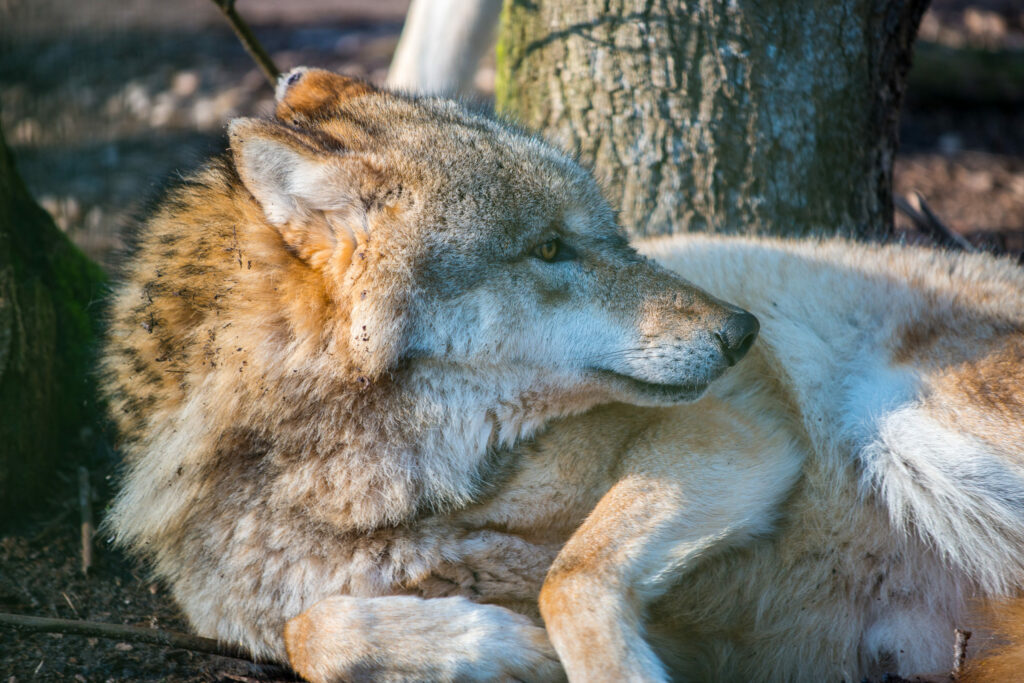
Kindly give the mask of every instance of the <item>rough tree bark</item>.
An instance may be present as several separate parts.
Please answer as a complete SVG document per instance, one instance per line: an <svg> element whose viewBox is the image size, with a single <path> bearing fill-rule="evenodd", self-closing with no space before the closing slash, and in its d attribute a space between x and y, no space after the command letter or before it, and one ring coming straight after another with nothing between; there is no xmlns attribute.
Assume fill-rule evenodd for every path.
<svg viewBox="0 0 1024 683"><path fill-rule="evenodd" d="M692 0L505 0L498 47L497 107L567 148L576 150L602 181L625 226L636 235L668 234L687 230L800 236L835 232L858 237L882 237L892 232L892 168L899 109L914 36L928 0Z"/></svg>
<svg viewBox="0 0 1024 683"><path fill-rule="evenodd" d="M83 429L94 426L97 416L91 356L104 280L102 270L81 253L32 199L17 172L0 129L0 526L17 518L55 486L54 470L83 454Z"/></svg>

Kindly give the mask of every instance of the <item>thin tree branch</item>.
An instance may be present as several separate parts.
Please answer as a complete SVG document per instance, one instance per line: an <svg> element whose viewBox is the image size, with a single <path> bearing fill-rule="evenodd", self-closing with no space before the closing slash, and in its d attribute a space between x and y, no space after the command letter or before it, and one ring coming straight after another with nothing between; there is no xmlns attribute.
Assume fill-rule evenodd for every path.
<svg viewBox="0 0 1024 683"><path fill-rule="evenodd" d="M912 220L919 230L930 236L941 246L971 252L978 252L977 248L960 235L952 230L942 222L926 203L920 193L915 192L913 202L901 196L894 196L894 205Z"/></svg>
<svg viewBox="0 0 1024 683"><path fill-rule="evenodd" d="M262 46L247 24L235 10L235 0L211 0L218 7L229 23L245 49L261 69L273 89L275 87L280 73L270 56Z"/></svg>
<svg viewBox="0 0 1024 683"><path fill-rule="evenodd" d="M974 252L978 249L972 245L963 237L944 224L926 203L921 193L915 192L916 203L928 220L934 227L936 231L941 233L949 239L955 242L958 246L966 251Z"/></svg>
<svg viewBox="0 0 1024 683"><path fill-rule="evenodd" d="M0 625L7 625L23 632L52 632L154 644L225 657L253 661L252 658L239 649L223 645L216 640L184 633L100 622L47 618L5 613L0 613Z"/></svg>
<svg viewBox="0 0 1024 683"><path fill-rule="evenodd" d="M957 628L955 632L954 657L954 664L950 675L953 680L959 679L963 671L967 655L967 642L972 635L972 631L967 631Z"/></svg>

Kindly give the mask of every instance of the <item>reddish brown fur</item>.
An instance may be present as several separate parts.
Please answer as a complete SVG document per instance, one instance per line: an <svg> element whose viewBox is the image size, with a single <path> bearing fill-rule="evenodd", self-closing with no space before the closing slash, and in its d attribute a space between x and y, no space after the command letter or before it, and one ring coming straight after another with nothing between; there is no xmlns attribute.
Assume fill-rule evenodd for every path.
<svg viewBox="0 0 1024 683"><path fill-rule="evenodd" d="M1024 598L1006 600L987 606L984 611L985 623L993 633L982 656L971 657L972 650L978 651L977 633L968 643L968 654L964 671L956 680L960 683L1005 683L1021 679L1024 674Z"/></svg>
<svg viewBox="0 0 1024 683"><path fill-rule="evenodd" d="M379 91L370 84L364 81L344 77L327 71L316 69L292 72L290 78L302 81L291 83L283 96L277 101L276 116L283 121L295 122L311 120L326 109L334 106L339 102Z"/></svg>

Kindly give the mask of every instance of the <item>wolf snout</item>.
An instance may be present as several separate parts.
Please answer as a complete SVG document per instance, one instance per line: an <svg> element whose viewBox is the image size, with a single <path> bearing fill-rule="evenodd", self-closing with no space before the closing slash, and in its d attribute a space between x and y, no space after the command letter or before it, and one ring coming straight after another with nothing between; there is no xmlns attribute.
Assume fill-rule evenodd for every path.
<svg viewBox="0 0 1024 683"><path fill-rule="evenodd" d="M759 323L756 317L745 311L740 311L729 316L725 323L714 335L729 366L733 366L741 360L752 346L759 332Z"/></svg>

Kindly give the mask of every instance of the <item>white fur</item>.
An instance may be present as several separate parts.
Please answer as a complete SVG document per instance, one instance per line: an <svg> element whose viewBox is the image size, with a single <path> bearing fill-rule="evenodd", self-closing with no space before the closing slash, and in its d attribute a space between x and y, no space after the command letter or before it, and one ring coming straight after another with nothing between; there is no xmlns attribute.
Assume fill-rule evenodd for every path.
<svg viewBox="0 0 1024 683"><path fill-rule="evenodd" d="M759 637L771 642L771 624L787 625L780 649L780 670L792 670L792 658L803 658L801 678L830 677L843 657L815 649L826 646L855 654L842 676L858 679L886 663L903 675L941 668L947 657L953 626L970 626L965 608L970 597L1011 595L1024 586L1024 449L1013 413L969 403L968 395L940 397L933 392L948 372L956 372L960 348L984 357L1001 338L990 337L989 326L1010 324L1024 330L1024 276L1009 264L982 257L946 256L921 250L863 247L842 242L806 243L693 237L646 242L640 248L702 287L755 313L763 325L758 344L773 374L795 400L796 431L806 433L807 447L776 452L787 460L805 451L800 487L777 497L797 496L788 509L766 504L756 516L782 515L780 524L796 526L775 541L779 550L759 549L750 560L729 566L752 582L775 576L778 587L763 583L764 632ZM835 605L817 616L819 595L802 596L798 573L812 569L790 558L785 544L806 544L808 552L840 553L850 559L834 565L844 580L824 572L812 581ZM792 480L768 473L762 477L705 487L697 508L722 499L739 511L749 498L741 482L788 489ZM740 580L714 567L687 573L680 564L680 575L696 577L707 606L727 605ZM949 323L926 340L936 345L915 362L897 359L895 352L905 331L938 319ZM743 364L711 390L714 395L734 397L760 379ZM700 646L703 653L722 652L717 677L744 670L740 651L714 648L711 641ZM801 622L817 620L836 635L801 641ZM721 516L721 548L743 544L724 533L733 527L728 514ZM757 655L765 679L774 678L770 646ZM972 407L951 412L950 399ZM759 411L758 403L743 398L738 404ZM662 550L666 564L674 552Z"/></svg>

